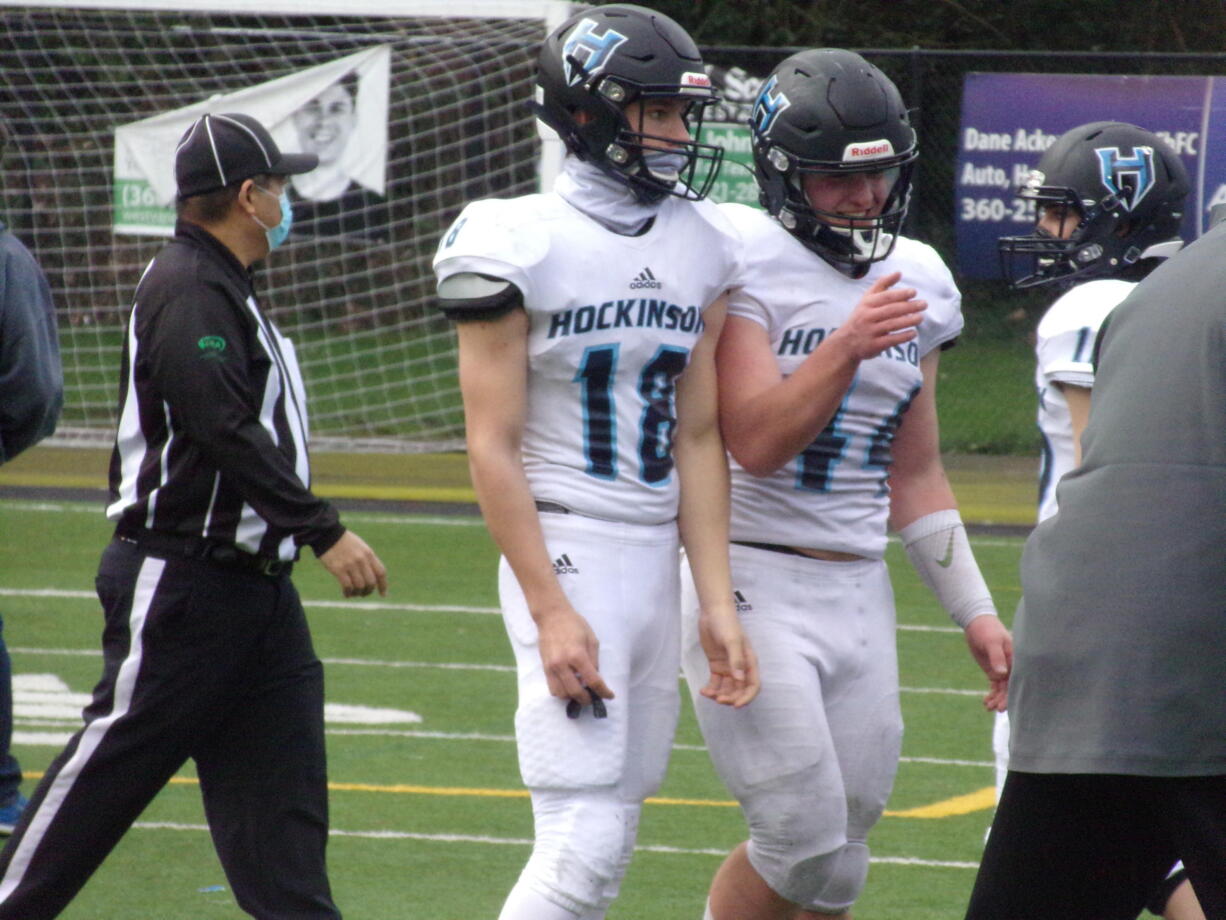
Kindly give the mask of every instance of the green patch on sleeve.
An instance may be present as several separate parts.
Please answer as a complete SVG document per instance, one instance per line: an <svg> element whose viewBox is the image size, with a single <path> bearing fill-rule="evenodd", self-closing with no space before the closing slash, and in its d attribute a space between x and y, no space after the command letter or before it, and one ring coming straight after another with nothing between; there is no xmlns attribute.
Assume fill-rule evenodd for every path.
<svg viewBox="0 0 1226 920"><path fill-rule="evenodd" d="M197 343L200 353L200 357L207 360L226 360L225 352L227 344L224 338L220 336L208 335L200 338Z"/></svg>

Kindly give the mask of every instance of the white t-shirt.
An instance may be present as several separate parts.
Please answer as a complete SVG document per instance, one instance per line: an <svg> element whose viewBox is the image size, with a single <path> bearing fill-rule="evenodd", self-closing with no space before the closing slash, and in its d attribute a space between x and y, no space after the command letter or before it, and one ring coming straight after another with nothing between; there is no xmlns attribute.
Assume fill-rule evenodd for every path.
<svg viewBox="0 0 1226 920"><path fill-rule="evenodd" d="M1043 521L1057 512L1056 486L1061 478L1073 468L1075 457L1071 418L1066 397L1056 382L1091 389L1094 381L1092 354L1098 331L1108 315L1136 286L1135 282L1112 279L1090 280L1067 291L1051 305L1037 327L1035 384L1038 396L1037 422L1043 439L1043 450L1040 475L1038 520Z"/></svg>
<svg viewBox="0 0 1226 920"><path fill-rule="evenodd" d="M638 237L612 233L553 193L505 200L491 199L469 203L442 240L434 265L440 281L457 273L474 272L506 279L521 290L530 321L528 403L522 450L525 470L535 499L559 503L592 517L643 524L666 523L677 515L678 487L672 459L672 439L676 423L674 386L704 328L703 311L728 288L739 267L740 245L733 228L713 204L669 198L662 203L650 229Z"/></svg>
<svg viewBox="0 0 1226 920"><path fill-rule="evenodd" d="M844 321L874 281L897 270L903 274L900 284L914 288L928 305L916 339L861 363L850 389L826 430L798 456L769 476L754 477L732 461L732 539L853 553L880 559L886 547L889 504L887 477L893 438L903 415L922 385L921 359L932 350L955 338L963 328L959 293L948 270L931 246L901 237L889 258L872 264L864 277L852 280L805 247L767 214L742 205L723 205L744 240L746 249L744 273L730 295L729 314L753 320L765 328L783 375L787 376Z"/></svg>

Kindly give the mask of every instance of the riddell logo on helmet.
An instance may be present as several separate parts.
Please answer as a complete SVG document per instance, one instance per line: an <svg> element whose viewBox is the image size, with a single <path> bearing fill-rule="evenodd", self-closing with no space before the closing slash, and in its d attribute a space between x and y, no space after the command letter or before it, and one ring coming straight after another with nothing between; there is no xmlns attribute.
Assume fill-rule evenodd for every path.
<svg viewBox="0 0 1226 920"><path fill-rule="evenodd" d="M876 141L848 144L844 151L843 162L852 161L877 159L894 156L895 152L891 142L887 138Z"/></svg>
<svg viewBox="0 0 1226 920"><path fill-rule="evenodd" d="M681 75L680 82L680 86L685 87L710 88L712 85L711 81L707 74L699 72L687 72Z"/></svg>

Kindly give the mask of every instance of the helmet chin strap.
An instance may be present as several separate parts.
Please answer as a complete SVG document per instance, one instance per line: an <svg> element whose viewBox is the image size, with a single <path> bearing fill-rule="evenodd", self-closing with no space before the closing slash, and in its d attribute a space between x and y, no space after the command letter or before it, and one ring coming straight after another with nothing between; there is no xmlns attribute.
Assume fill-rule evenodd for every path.
<svg viewBox="0 0 1226 920"><path fill-rule="evenodd" d="M888 252L894 244L894 236L884 230L872 231L857 230L853 228L850 232L852 245L858 255L865 261L874 261L880 252Z"/></svg>
<svg viewBox="0 0 1226 920"><path fill-rule="evenodd" d="M861 228L837 226L818 219L813 224L812 236L816 239L821 232L832 234L845 241L847 258L840 259L830 250L829 243L825 244L826 252L818 252L822 257L836 267L847 271L857 277L866 270L869 264L882 258L884 253L890 252L895 242L895 236L881 228ZM793 231L798 224L797 216L790 210L785 208L779 213L779 220L786 229Z"/></svg>
<svg viewBox="0 0 1226 920"><path fill-rule="evenodd" d="M893 235L881 229L845 227L824 223L819 220L818 225L847 240L849 249L854 256L858 257L855 261L872 261L878 252L887 251L892 247L894 240Z"/></svg>

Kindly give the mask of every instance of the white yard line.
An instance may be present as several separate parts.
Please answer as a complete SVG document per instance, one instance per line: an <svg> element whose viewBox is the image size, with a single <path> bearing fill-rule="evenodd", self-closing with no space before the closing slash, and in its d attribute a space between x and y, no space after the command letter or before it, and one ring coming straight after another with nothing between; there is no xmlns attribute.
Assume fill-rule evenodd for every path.
<svg viewBox="0 0 1226 920"><path fill-rule="evenodd" d="M321 659L325 665L389 668L394 669L417 669L482 671L500 673L514 673L514 666L498 664L450 662L430 662L357 658L332 658L326 657ZM32 655L55 656L100 657L102 652L97 649L46 648L23 646L10 646L10 652ZM984 691L977 689L930 687L914 687L903 686L899 689L902 693L965 696L981 697Z"/></svg>
<svg viewBox="0 0 1226 920"><path fill-rule="evenodd" d="M442 605L395 603L373 600L332 600L303 598L303 605L308 609L333 609L419 613L459 613L495 616L500 614L498 607L467 605ZM96 594L91 591L47 588L25 589L0 587L0 597L48 598L91 601L96 601ZM897 624L898 631L944 634L960 634L961 630L954 626L936 626L916 624Z"/></svg>
<svg viewBox="0 0 1226 920"><path fill-rule="evenodd" d="M456 843L486 845L530 847L534 842L529 838L496 837L485 835L435 834L382 830L361 831L332 828L328 834L335 838L341 837L380 840L399 840L438 843ZM979 863L956 861L929 860L912 857L875 856L870 858L870 863L934 868L977 869ZM661 845L639 844L634 851L675 855L697 855L723 858L727 855L726 849L702 848L689 848ZM135 829L157 831L183 831L208 832L208 825L167 822L152 822L141 821L132 825Z"/></svg>

